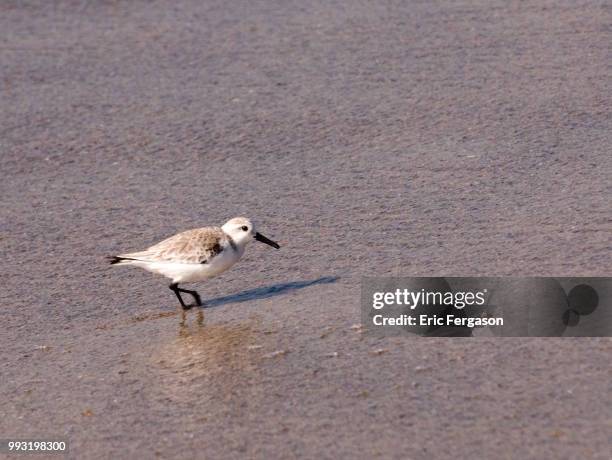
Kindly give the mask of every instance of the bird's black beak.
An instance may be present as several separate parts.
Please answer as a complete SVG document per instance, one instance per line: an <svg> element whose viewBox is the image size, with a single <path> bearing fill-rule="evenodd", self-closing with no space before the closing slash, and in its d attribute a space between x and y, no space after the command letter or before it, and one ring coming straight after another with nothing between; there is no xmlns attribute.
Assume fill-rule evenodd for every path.
<svg viewBox="0 0 612 460"><path fill-rule="evenodd" d="M258 241L262 242L271 246L277 249L281 248L280 247L277 243L269 239L261 234L257 232L256 231L254 238Z"/></svg>

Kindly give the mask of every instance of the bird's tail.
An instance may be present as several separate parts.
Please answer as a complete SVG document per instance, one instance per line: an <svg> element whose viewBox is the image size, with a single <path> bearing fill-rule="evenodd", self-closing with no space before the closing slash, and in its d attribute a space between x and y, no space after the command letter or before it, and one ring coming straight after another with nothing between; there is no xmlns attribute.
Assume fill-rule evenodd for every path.
<svg viewBox="0 0 612 460"><path fill-rule="evenodd" d="M111 265L122 264L128 264L135 259L119 256L107 256L106 259L108 260Z"/></svg>

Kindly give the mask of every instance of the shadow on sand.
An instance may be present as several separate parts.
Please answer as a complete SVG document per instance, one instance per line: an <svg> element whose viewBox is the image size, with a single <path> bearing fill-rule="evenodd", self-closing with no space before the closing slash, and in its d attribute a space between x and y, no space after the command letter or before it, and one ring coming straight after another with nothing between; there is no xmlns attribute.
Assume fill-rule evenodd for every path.
<svg viewBox="0 0 612 460"><path fill-rule="evenodd" d="M297 281L277 284L269 286L248 290L232 295L205 300L202 309L211 308L232 303L237 303L254 300L263 299L280 295L293 291L316 285L334 283L340 278L336 276L333 277L329 276L307 281Z"/></svg>

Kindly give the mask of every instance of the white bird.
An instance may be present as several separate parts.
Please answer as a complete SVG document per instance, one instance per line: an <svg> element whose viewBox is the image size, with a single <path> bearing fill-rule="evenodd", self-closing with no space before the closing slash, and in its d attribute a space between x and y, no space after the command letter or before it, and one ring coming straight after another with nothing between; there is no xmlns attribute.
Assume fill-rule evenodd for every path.
<svg viewBox="0 0 612 460"><path fill-rule="evenodd" d="M281 248L277 243L256 232L253 224L249 219L242 217L237 217L231 219L221 227L207 227L188 230L177 234L158 243L143 251L123 254L109 257L111 264L122 265L134 265L164 276L173 280L169 287L176 295L183 309L189 309L192 305L185 304L180 294L182 292L192 295L197 305L201 307L202 303L198 291L179 288L179 283L194 282L211 278L225 271L235 264L241 258L248 243L255 240L265 243L277 249Z"/></svg>

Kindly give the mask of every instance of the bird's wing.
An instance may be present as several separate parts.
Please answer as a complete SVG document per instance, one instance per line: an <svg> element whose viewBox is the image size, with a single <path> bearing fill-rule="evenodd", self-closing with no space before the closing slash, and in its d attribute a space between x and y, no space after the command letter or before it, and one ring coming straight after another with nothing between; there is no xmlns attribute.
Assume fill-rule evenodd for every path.
<svg viewBox="0 0 612 460"><path fill-rule="evenodd" d="M121 255L118 257L154 262L164 262L187 263L201 264L206 263L216 255L220 253L229 243L227 235L219 227L208 227L189 230L179 233L160 242L143 251Z"/></svg>

